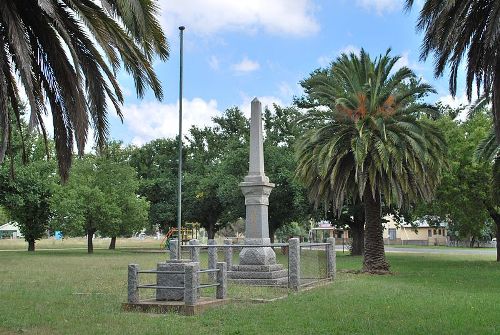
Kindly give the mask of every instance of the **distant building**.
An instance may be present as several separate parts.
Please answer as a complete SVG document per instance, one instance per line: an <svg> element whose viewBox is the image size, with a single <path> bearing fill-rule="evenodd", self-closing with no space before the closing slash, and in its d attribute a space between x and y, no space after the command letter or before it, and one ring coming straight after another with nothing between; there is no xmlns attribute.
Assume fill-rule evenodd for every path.
<svg viewBox="0 0 500 335"><path fill-rule="evenodd" d="M16 222L9 222L5 224L0 226L0 239L14 239L21 238L23 237Z"/></svg>
<svg viewBox="0 0 500 335"><path fill-rule="evenodd" d="M426 220L417 221L413 224L404 223L399 226L391 216L384 217L388 221L384 225L384 243L390 245L390 244L409 245L424 245L428 246L437 245L447 245L448 237L448 228L446 223L439 223L437 226L433 225L431 226Z"/></svg>
<svg viewBox="0 0 500 335"><path fill-rule="evenodd" d="M324 220L317 223L317 226L311 228L309 232L309 241L314 242L325 242L327 238L331 237L335 237L337 245L338 244L346 243L350 238L349 234L348 226L342 227L335 227L328 221Z"/></svg>

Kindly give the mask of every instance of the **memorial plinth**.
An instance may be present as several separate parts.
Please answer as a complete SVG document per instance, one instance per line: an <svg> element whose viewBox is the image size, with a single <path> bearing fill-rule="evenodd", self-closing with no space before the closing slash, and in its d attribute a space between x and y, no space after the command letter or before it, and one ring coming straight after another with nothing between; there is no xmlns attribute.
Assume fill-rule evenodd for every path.
<svg viewBox="0 0 500 335"><path fill-rule="evenodd" d="M262 247L243 247L239 257L239 265L232 266L232 273L228 274L232 280L251 284L285 284L287 280L287 271L280 265L276 263L276 256L274 250L266 245L270 245L268 217L269 196L275 184L269 182L269 178L265 176L264 167L262 114L262 106L259 100L255 98L251 104L250 145L249 173L239 185L245 197L246 214L245 227L245 245L262 245Z"/></svg>

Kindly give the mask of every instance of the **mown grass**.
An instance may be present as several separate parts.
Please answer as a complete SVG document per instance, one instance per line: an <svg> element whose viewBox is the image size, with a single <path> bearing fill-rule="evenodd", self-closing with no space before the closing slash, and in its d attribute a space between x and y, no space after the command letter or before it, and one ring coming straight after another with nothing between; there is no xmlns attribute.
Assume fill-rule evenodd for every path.
<svg viewBox="0 0 500 335"><path fill-rule="evenodd" d="M494 262L494 256L415 254L388 254L394 275L374 276L347 272L361 267L361 258L338 255L338 273L336 282L310 291L291 294L284 299L265 304L234 303L208 311L202 315L187 317L174 314L162 315L122 312L120 304L126 300L126 271L128 263L138 263L143 268L153 268L157 262L165 258L165 254L139 253L129 249L121 249L114 251L98 250L90 256L83 250L37 251L34 255L24 252L0 252L0 334L260 334L500 334L500 264Z"/></svg>

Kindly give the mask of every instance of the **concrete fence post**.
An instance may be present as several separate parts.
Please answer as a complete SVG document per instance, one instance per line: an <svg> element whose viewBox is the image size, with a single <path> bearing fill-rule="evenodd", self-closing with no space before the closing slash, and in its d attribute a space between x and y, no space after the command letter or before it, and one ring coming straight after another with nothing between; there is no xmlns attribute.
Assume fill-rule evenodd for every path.
<svg viewBox="0 0 500 335"><path fill-rule="evenodd" d="M209 239L208 242L209 247L208 248L208 269L216 269L217 257L217 252L216 241L213 239ZM207 274L209 275L209 277L212 281L216 279L216 274L215 272L211 272Z"/></svg>
<svg viewBox="0 0 500 335"><path fill-rule="evenodd" d="M190 258L192 262L199 262L200 258L200 248L198 247L194 247L196 246L200 244L198 240L197 239L193 239L189 241L189 244L193 246L193 247L190 247Z"/></svg>
<svg viewBox="0 0 500 335"><path fill-rule="evenodd" d="M294 290L298 290L300 285L300 242L298 238L291 238L289 241L289 288Z"/></svg>
<svg viewBox="0 0 500 335"><path fill-rule="evenodd" d="M138 286L139 282L138 275L139 268L137 264L129 264L128 267L128 303L139 303L139 293Z"/></svg>
<svg viewBox="0 0 500 335"><path fill-rule="evenodd" d="M217 275L217 281L218 285L216 291L216 299L225 299L227 295L227 263L223 262L218 262L216 266L218 270Z"/></svg>
<svg viewBox="0 0 500 335"><path fill-rule="evenodd" d="M194 306L197 302L198 298L199 274L198 275L199 268L199 263L186 263L184 269L185 269L184 280L184 286L185 284L184 293L184 305Z"/></svg>
<svg viewBox="0 0 500 335"><path fill-rule="evenodd" d="M326 254L327 260L327 277L331 279L332 280L334 280L336 276L336 259L335 242L335 238L328 238L327 241L328 245L327 246Z"/></svg>
<svg viewBox="0 0 500 335"><path fill-rule="evenodd" d="M224 242L225 245L231 245L231 247L225 247L224 250L224 261L225 261L227 265L227 269L230 270L232 267L233 254L232 241L231 239L225 239Z"/></svg>
<svg viewBox="0 0 500 335"><path fill-rule="evenodd" d="M178 241L174 239L171 239L169 242L169 248L170 256L170 260L175 260L177 259L177 255Z"/></svg>

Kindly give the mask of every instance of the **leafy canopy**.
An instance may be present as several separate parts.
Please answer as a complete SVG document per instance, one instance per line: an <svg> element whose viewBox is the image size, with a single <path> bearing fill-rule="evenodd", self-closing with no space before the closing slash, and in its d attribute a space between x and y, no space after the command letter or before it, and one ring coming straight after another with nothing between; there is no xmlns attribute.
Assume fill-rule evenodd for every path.
<svg viewBox="0 0 500 335"><path fill-rule="evenodd" d="M144 96L146 86L150 86L158 100L163 97L161 85L152 67L152 60L156 56L165 61L169 54L167 42L156 16L158 9L156 0L103 0L99 1L87 0L17 0L0 2L0 129L4 129L0 147L0 164L4 158L2 154L9 141L8 131L11 121L8 109L13 107L15 116L18 120L20 100L18 82L25 90L31 112L31 126L38 124L46 138L46 132L42 120L47 105L51 112L54 131L55 147L59 163L59 171L63 179L67 179L72 157L73 142L77 146L79 154L83 154L90 124L94 127L96 140L99 147L104 146L108 132L107 108L110 101L118 115L122 117L120 106L123 102L123 94L115 77L122 64L125 70L133 76L138 97Z"/></svg>
<svg viewBox="0 0 500 335"><path fill-rule="evenodd" d="M389 51L373 61L363 49L359 56L342 54L327 70L315 72L301 84L307 87L308 101L313 107L302 120L310 129L297 144L297 156L298 160L297 175L309 190L309 197L317 206L321 203L331 204L339 213L347 195L362 198L368 188L372 195L383 193L385 203L400 207L420 198L429 200L438 182L446 146L443 135L431 121L421 115L435 113L435 109L426 104L414 101L420 95L434 92L431 86L415 81L415 74L405 66L395 71L394 66L399 57L389 57Z"/></svg>

